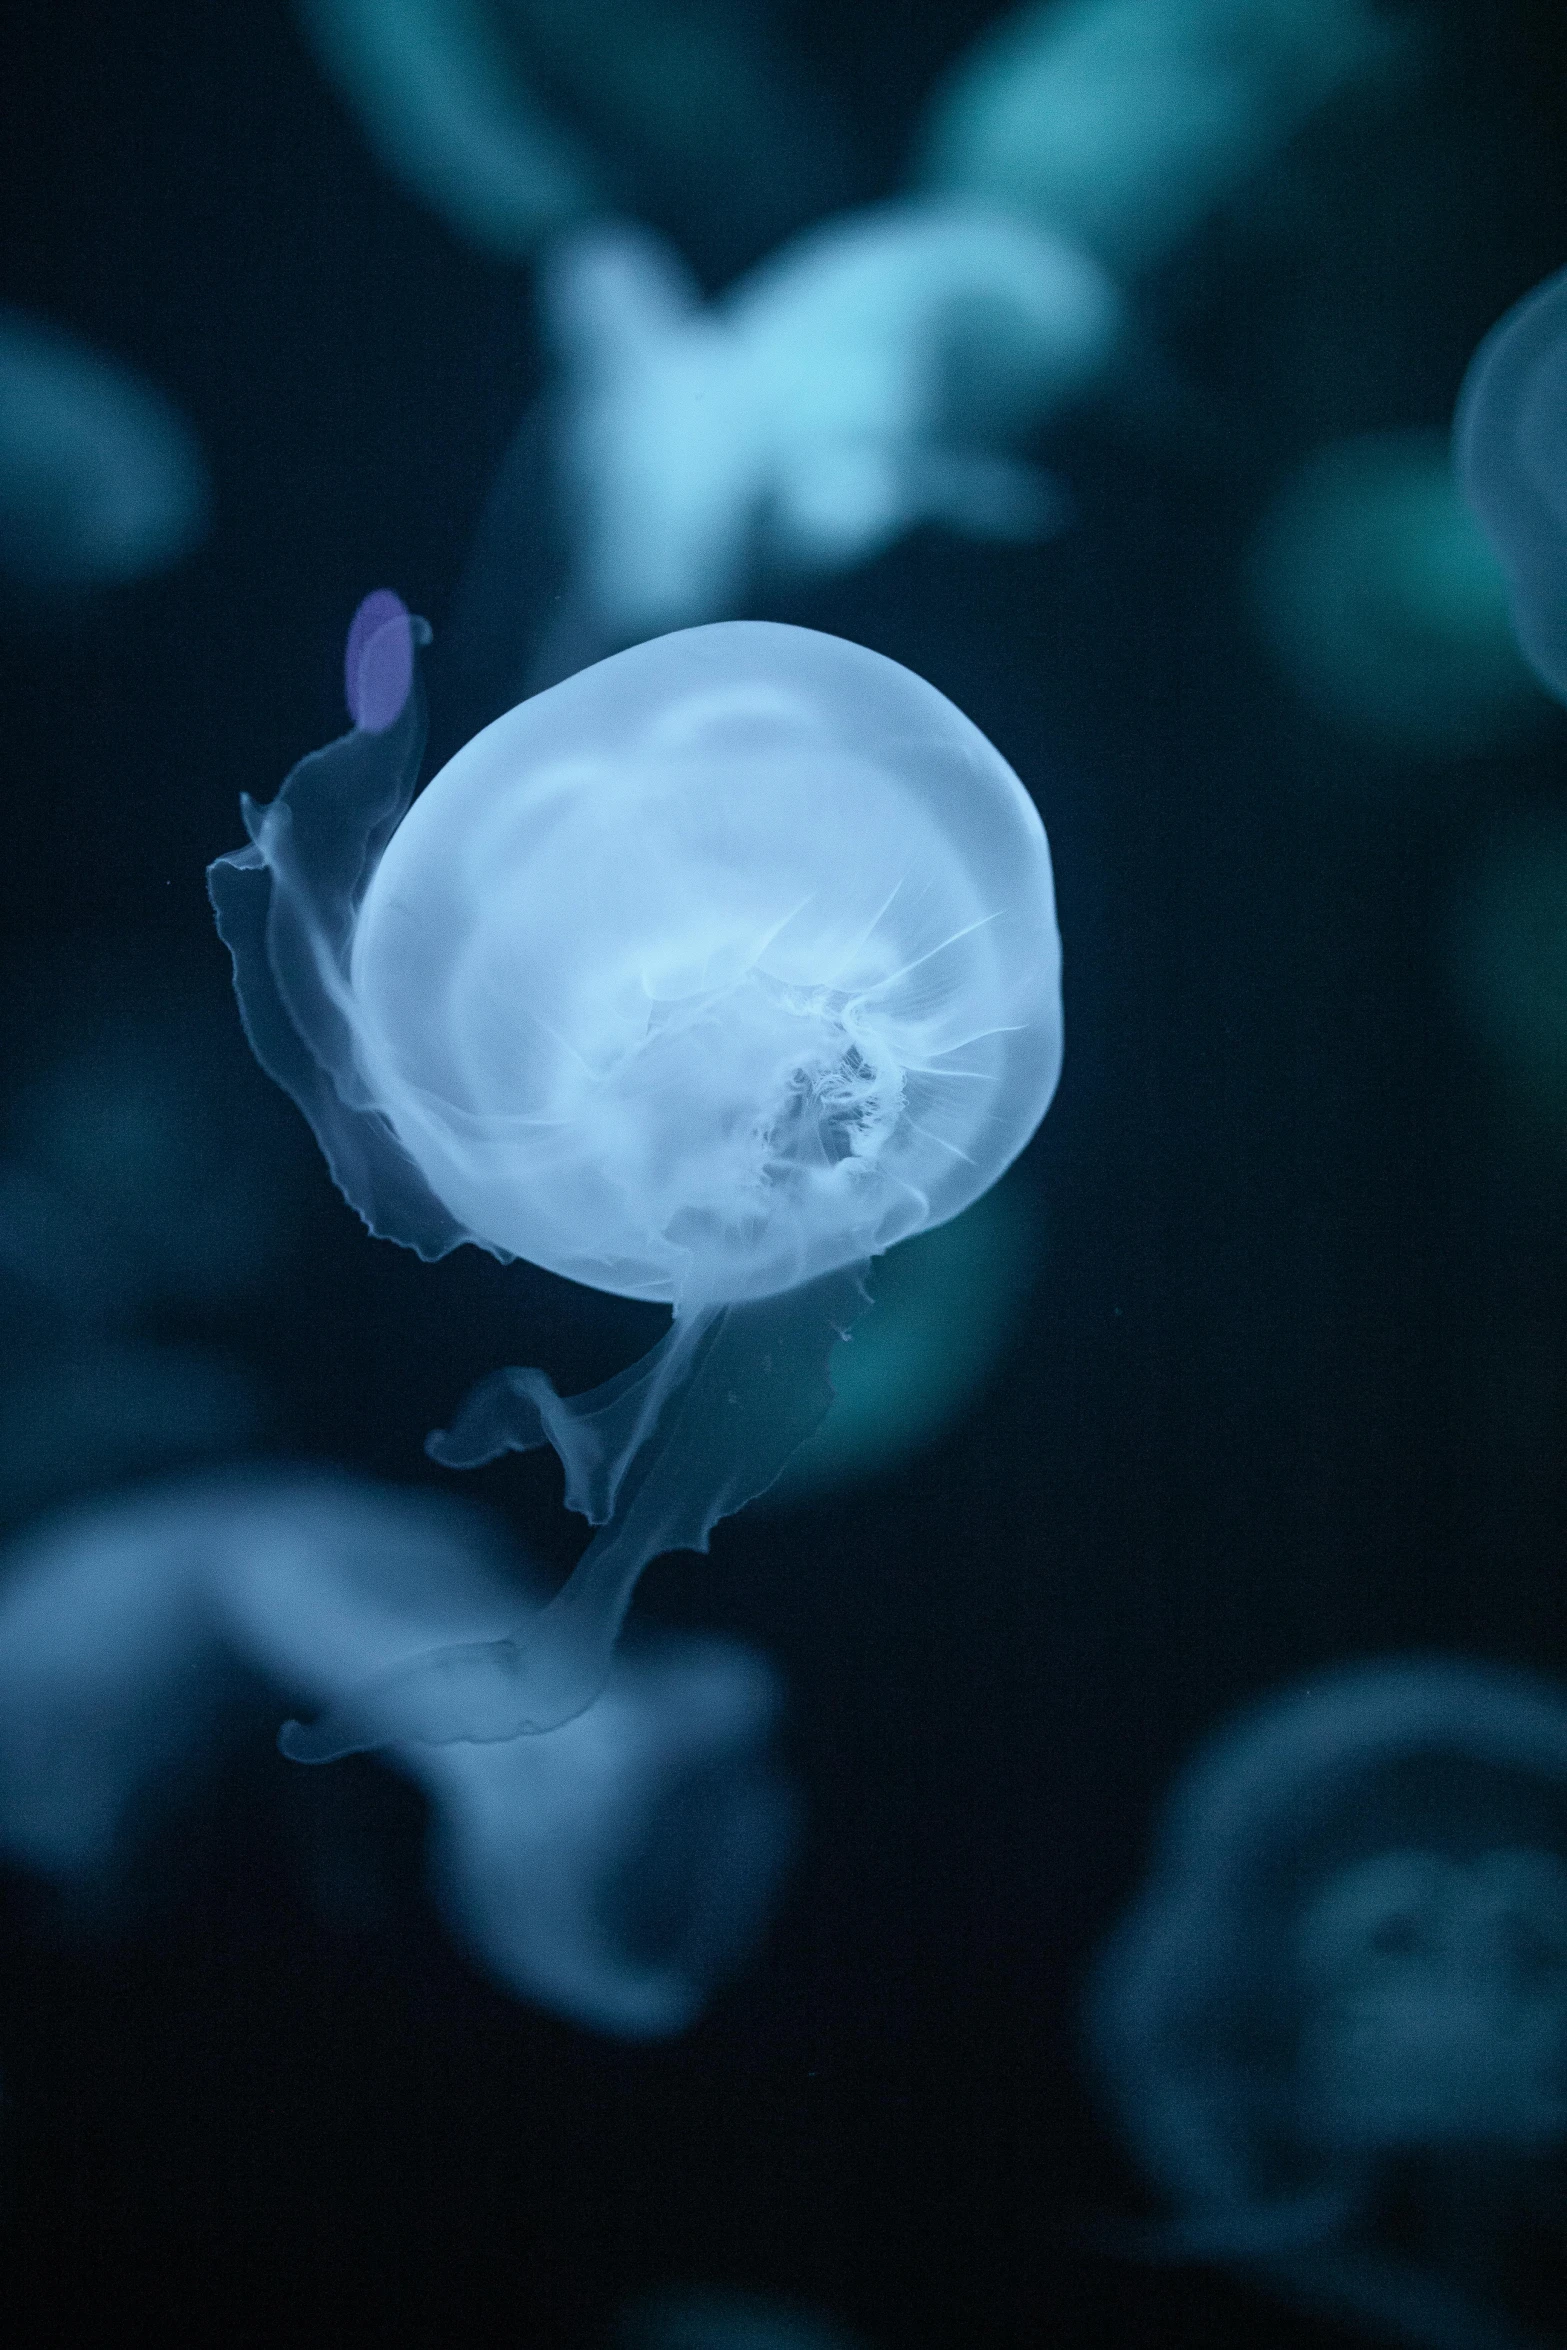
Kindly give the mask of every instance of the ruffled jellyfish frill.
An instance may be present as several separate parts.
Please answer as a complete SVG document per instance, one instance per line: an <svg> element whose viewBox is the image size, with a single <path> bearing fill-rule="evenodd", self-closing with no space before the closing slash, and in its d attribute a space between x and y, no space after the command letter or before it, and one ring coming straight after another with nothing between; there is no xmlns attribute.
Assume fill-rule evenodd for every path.
<svg viewBox="0 0 1567 2350"><path fill-rule="evenodd" d="M978 730L924 680L866 649L803 629L740 621L683 631L617 654L512 710L473 739L414 800L424 721L411 658L405 699L377 690L373 720L302 764L268 808L245 802L252 846L212 867L211 890L254 1050L310 1117L340 1187L373 1231L435 1258L465 1240L614 1293L670 1303L673 1326L645 1360L589 1395L563 1399L540 1370L507 1370L482 1383L431 1452L455 1468L549 1442L565 1462L567 1503L600 1529L561 1592L511 1638L443 1651L346 1700L308 1732L291 1725L285 1751L312 1761L392 1741L505 1740L567 1722L597 1697L640 1568L666 1548L704 1549L712 1525L766 1488L830 1405L829 1354L865 1302L860 1272L872 1255L963 1210L1017 1157L1047 1109L1061 1065L1060 956L1045 830L1020 782ZM398 608L354 640L349 699L389 673L412 625Z"/></svg>
<svg viewBox="0 0 1567 2350"><path fill-rule="evenodd" d="M1567 701L1567 273L1564 268L1528 294L1491 330L1472 359L1460 394L1455 423L1455 458L1464 493L1499 554L1509 580L1513 621L1519 644L1534 669L1557 699Z"/></svg>

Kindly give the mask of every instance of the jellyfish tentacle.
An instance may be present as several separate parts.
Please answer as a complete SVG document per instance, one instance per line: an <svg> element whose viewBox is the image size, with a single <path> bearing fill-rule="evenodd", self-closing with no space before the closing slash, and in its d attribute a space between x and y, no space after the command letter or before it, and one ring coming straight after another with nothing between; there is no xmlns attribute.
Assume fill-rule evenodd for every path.
<svg viewBox="0 0 1567 2350"><path fill-rule="evenodd" d="M644 1566L667 1550L706 1551L713 1525L767 1489L831 1406L830 1354L871 1302L858 1266L758 1302L701 1309L679 1320L649 1357L586 1397L561 1399L541 1371L509 1371L480 1383L448 1435L429 1441L433 1456L454 1467L551 1442L568 1470L568 1502L600 1528L557 1595L506 1639L438 1648L351 1693L313 1725L286 1724L279 1743L291 1759L315 1763L389 1744L485 1743L558 1729L591 1706L604 1687L624 1618ZM462 1432L485 1449L468 1453Z"/></svg>
<svg viewBox="0 0 1567 2350"><path fill-rule="evenodd" d="M980 916L949 933L931 947L894 970L878 978L874 985L862 990L856 1000L862 1003L874 1002L911 974L972 935L991 926L1002 917L999 910Z"/></svg>
<svg viewBox="0 0 1567 2350"><path fill-rule="evenodd" d="M426 1453L442 1466L460 1470L484 1465L506 1453L553 1445L566 1472L566 1505L598 1527L610 1519L627 1466L649 1436L673 1386L689 1370L721 1308L709 1308L679 1319L649 1352L601 1386L574 1397L562 1397L545 1371L526 1367L507 1367L481 1380L463 1401L450 1430L433 1432L426 1440Z"/></svg>
<svg viewBox="0 0 1567 2350"><path fill-rule="evenodd" d="M609 1680L615 1649L646 1555L637 1553L634 1533L618 1526L598 1532L561 1591L513 1634L488 1642L454 1644L413 1659L346 1698L309 1727L290 1721L280 1734L279 1745L288 1758L314 1764L390 1745L491 1744L561 1729L595 1704Z"/></svg>
<svg viewBox="0 0 1567 2350"><path fill-rule="evenodd" d="M524 1663L529 1653L513 1638L456 1644L431 1651L352 1691L309 1726L290 1719L277 1735L280 1751L289 1759L310 1764L327 1763L354 1753L405 1744L489 1743L509 1740L530 1727L556 1727L556 1722L533 1724L530 1720ZM596 1688L574 1712L582 1711L598 1692ZM457 1719L464 1725L459 1733L450 1726Z"/></svg>

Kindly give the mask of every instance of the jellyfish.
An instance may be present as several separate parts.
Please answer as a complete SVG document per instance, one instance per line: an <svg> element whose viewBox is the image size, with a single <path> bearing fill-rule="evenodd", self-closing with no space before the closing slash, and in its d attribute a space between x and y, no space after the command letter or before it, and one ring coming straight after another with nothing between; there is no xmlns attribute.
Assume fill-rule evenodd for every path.
<svg viewBox="0 0 1567 2350"><path fill-rule="evenodd" d="M791 1457L765 1499L770 1503L815 1499L842 1486L881 1476L939 1439L973 1409L1026 1314L1042 1251L1039 1208L1016 1174L995 1187L957 1219L912 1239L878 1262L869 1281L875 1309L857 1326L853 1345L840 1349L833 1365L834 1401L827 1416Z"/></svg>
<svg viewBox="0 0 1567 2350"><path fill-rule="evenodd" d="M1089 2005L1090 2052L1122 2130L1177 2214L1151 2236L1154 2251L1235 2265L1300 2301L1434 2350L1541 2343L1565 2304L1559 2215L1567 2131L1567 1694L1527 1676L1471 1663L1413 1658L1341 1670L1265 1704L1201 1753L1174 1793L1151 1877L1103 1956Z"/></svg>
<svg viewBox="0 0 1567 2350"><path fill-rule="evenodd" d="M503 26L480 0L300 0L298 14L320 61L354 109L380 158L397 177L418 191L460 234L507 258L526 256L548 232L599 208L607 200L602 171L585 142L550 112L508 55Z"/></svg>
<svg viewBox="0 0 1567 2350"><path fill-rule="evenodd" d="M513 1636L449 1647L284 1733L285 1752L314 1761L387 1742L508 1739L567 1723L596 1699L642 1566L666 1548L705 1549L712 1525L766 1488L830 1404L830 1350L862 1309L867 1260L976 1200L1024 1148L1049 1105L1061 1064L1060 955L1045 829L1021 783L976 728L925 681L867 649L804 629L737 621L636 645L520 705L475 737L410 804L423 730L417 678L390 724L367 726L355 668L355 731L297 768L269 808L245 804L252 845L211 868L211 891L253 1049L309 1116L340 1188L372 1230L435 1258L465 1240L614 1293L668 1304L672 1325L645 1360L584 1397L562 1398L541 1370L507 1369L482 1382L429 1450L452 1468L549 1442L564 1461L567 1503L598 1529L560 1593Z"/></svg>
<svg viewBox="0 0 1567 2350"><path fill-rule="evenodd" d="M1500 557L1508 579L1513 623L1522 651L1554 697L1567 702L1567 270L1560 271L1522 298L1487 335L1470 364L1460 392L1454 428L1455 460L1463 491Z"/></svg>
<svg viewBox="0 0 1567 2350"><path fill-rule="evenodd" d="M1346 729L1408 756L1461 756L1519 740L1550 711L1514 641L1502 566L1458 490L1445 440L1436 433L1409 430L1358 436L1317 449L1285 482L1264 516L1253 549L1250 584L1254 613L1272 652L1303 698Z"/></svg>
<svg viewBox="0 0 1567 2350"><path fill-rule="evenodd" d="M928 104L917 174L922 187L1001 204L1077 240L1120 276L1156 265L1338 90L1387 72L1405 46L1393 24L1363 0L1036 0L991 28L957 59Z"/></svg>
<svg viewBox="0 0 1567 2350"><path fill-rule="evenodd" d="M611 2335L613 2350L861 2350L860 2338L834 2316L763 2293L708 2287L661 2290L621 2311Z"/></svg>
<svg viewBox="0 0 1567 2350"><path fill-rule="evenodd" d="M15 591L37 598L66 595L127 581L167 568L192 549L205 533L209 499L206 465L193 433L163 395L132 372L49 323L0 305L0 578Z"/></svg>
<svg viewBox="0 0 1567 2350"><path fill-rule="evenodd" d="M82 1898L126 1881L146 1832L244 1733L270 1690L321 1703L383 1664L444 1639L487 1636L514 1620L525 1572L482 1515L442 1497L377 1487L342 1475L257 1468L186 1478L62 1513L0 1553L0 1849L16 1864ZM662 1635L620 1655L600 1703L556 1737L501 1746L397 1749L387 1759L428 1797L431 1887L455 1937L503 1988L597 2030L640 2040L682 2031L747 1955L765 1922L792 1850L797 1813L795 1790L772 1754L782 1690L767 1661L733 1641Z"/></svg>
<svg viewBox="0 0 1567 2350"><path fill-rule="evenodd" d="M1058 528L1064 508L1052 483L1018 455L1018 444L1102 370L1116 341L1121 308L1100 268L1064 239L972 201L899 202L830 220L783 248L710 308L673 250L643 231L607 228L585 233L556 251L545 279L545 321L559 363L561 501L575 541L576 593L611 644L720 617L743 603L754 570L805 578L858 565L920 523L939 523L982 538L1026 540Z"/></svg>
<svg viewBox="0 0 1567 2350"><path fill-rule="evenodd" d="M296 0L302 28L384 164L465 239L505 259L527 259L550 234L586 216L627 208L671 217L721 266L741 259L843 197L851 172L846 140L830 104L808 84L761 9L735 10L721 0L582 0L566 10L542 0Z"/></svg>
<svg viewBox="0 0 1567 2350"><path fill-rule="evenodd" d="M417 1777L434 1804L430 1877L453 1934L494 1980L553 2011L624 2038L666 2037L694 2023L716 1986L736 1973L762 1932L795 1843L799 1809L795 1790L771 1751L770 1734L782 1708L778 1675L762 1656L730 1640L663 1637L622 1651L601 1698L555 1737L418 1748Z"/></svg>

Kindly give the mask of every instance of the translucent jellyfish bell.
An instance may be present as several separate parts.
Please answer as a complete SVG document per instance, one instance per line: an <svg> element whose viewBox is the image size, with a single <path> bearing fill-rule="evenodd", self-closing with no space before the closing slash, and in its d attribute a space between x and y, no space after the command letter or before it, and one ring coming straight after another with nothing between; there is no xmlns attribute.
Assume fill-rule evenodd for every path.
<svg viewBox="0 0 1567 2350"><path fill-rule="evenodd" d="M562 1400L540 1371L507 1371L482 1384L432 1451L453 1467L549 1441L566 1463L568 1504L603 1528L560 1595L517 1639L450 1651L365 1692L287 1748L311 1760L393 1740L500 1739L568 1721L596 1697L638 1573L661 1549L705 1546L712 1524L767 1487L831 1402L826 1360L864 1301L859 1272L872 1255L963 1210L1011 1164L1045 1114L1061 1065L1060 957L1047 840L1034 805L994 747L932 686L867 649L802 629L740 621L684 631L622 652L517 707L474 738L409 806L423 738L419 692L298 768L270 808L245 807L253 846L213 866L211 888L253 1046L310 1117L340 1186L373 1230L436 1257L466 1239L608 1291L671 1303L674 1326L644 1362L588 1396ZM358 642L353 688L384 665L383 632L410 628L400 611Z"/></svg>
<svg viewBox="0 0 1567 2350"><path fill-rule="evenodd" d="M396 829L359 905L348 969L354 1043L392 1128L445 1211L483 1245L610 1291L692 1305L767 1295L854 1262L969 1204L1012 1159L1039 1119L1057 1076L1054 931L1044 834L1029 800L994 751L933 688L865 649L805 630L746 623L687 631L626 652L517 707L450 761Z"/></svg>
<svg viewBox="0 0 1567 2350"><path fill-rule="evenodd" d="M926 112L920 177L927 186L986 197L1073 235L1118 272L1146 270L1189 234L1336 93L1396 66L1404 43L1397 25L1361 0L1032 0L989 25L945 73Z"/></svg>
<svg viewBox="0 0 1567 2350"><path fill-rule="evenodd" d="M1470 1662L1404 1658L1330 1673L1268 1702L1211 1742L1177 1786L1149 1879L1102 1958L1090 2010L1091 2050L1125 2136L1176 2208L1155 2249L1237 2266L1298 2301L1430 2350L1541 2350L1567 2300L1560 2223L1560 2169L1567 2146L1567 1697L1544 1682Z"/></svg>
<svg viewBox="0 0 1567 2350"><path fill-rule="evenodd" d="M1514 625L1523 652L1554 696L1567 701L1567 270L1561 270L1522 299L1484 339L1465 376L1455 419L1455 458L1464 493L1495 546L1509 577Z"/></svg>

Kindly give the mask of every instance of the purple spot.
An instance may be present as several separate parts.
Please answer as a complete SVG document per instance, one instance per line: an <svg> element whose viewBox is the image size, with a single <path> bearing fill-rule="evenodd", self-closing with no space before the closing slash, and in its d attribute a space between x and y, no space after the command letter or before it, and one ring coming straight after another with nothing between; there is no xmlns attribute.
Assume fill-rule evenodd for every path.
<svg viewBox="0 0 1567 2350"><path fill-rule="evenodd" d="M394 591L379 588L363 598L349 629L345 652L345 689L348 708L357 727L372 733L385 732L394 724L407 701L413 678L413 632L409 612Z"/></svg>

